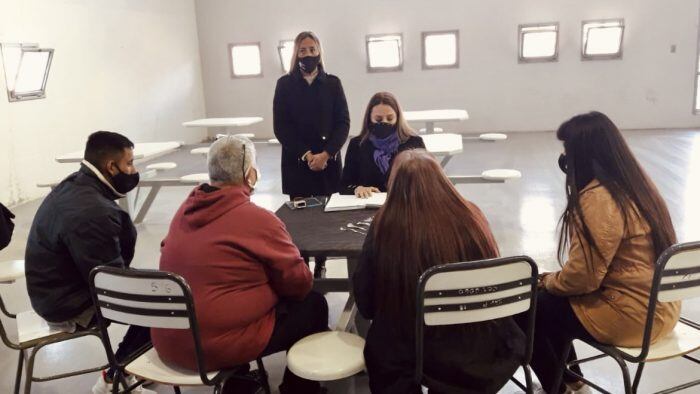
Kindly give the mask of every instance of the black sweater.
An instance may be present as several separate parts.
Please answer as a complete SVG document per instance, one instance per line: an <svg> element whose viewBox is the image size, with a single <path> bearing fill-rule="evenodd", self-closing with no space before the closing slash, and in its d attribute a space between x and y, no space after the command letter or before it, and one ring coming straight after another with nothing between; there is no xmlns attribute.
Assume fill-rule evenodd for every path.
<svg viewBox="0 0 700 394"><path fill-rule="evenodd" d="M382 174L379 168L375 163L373 155L375 149L370 140L368 139L361 143L361 137L357 136L350 140L346 154L346 158L341 181L340 194L353 194L354 190L357 186L376 187L382 192L386 192L389 172ZM421 137L417 136L412 136L406 141L400 144L397 153L405 150L416 149L425 149L424 143ZM394 156L390 161L393 165Z"/></svg>

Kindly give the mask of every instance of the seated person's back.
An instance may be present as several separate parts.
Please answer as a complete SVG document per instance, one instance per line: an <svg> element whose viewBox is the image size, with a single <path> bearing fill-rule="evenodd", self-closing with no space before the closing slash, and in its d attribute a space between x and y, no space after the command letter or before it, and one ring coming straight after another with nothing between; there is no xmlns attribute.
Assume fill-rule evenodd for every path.
<svg viewBox="0 0 700 394"><path fill-rule="evenodd" d="M498 257L498 249L485 217L475 205L463 199L449 181L435 159L422 149L398 154L389 181L389 192L387 201L377 214L365 242L359 265L353 277L355 296L359 312L372 321L364 352L372 393L420 393L420 388L414 380L415 362L415 297L418 278L428 268L436 265ZM425 330L424 367L424 384L439 393L486 393L498 391L509 379L523 360L525 348L525 336L510 317L497 320L452 326L429 327Z"/></svg>
<svg viewBox="0 0 700 394"><path fill-rule="evenodd" d="M249 140L237 137L225 137L214 143L209 154L209 171L212 185L205 184L193 190L174 217L168 235L162 243L160 269L182 275L192 289L207 371L247 363L259 357L269 344L277 321L276 308L283 298L304 299L311 290L312 276L282 223L273 213L255 205L250 200L251 191L257 179L257 170L254 166L254 147ZM153 343L161 358L180 367L196 369L194 344L189 330L152 329ZM327 328L327 315L319 317L321 329Z"/></svg>

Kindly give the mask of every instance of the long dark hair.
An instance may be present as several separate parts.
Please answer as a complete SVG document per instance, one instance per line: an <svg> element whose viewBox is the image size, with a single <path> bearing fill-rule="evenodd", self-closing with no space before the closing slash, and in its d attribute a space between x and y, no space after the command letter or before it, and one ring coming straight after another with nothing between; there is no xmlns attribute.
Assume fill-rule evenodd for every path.
<svg viewBox="0 0 700 394"><path fill-rule="evenodd" d="M396 114L396 120L397 132L402 143L408 140L411 136L415 136L417 135L414 130L410 127L404 117L403 112L396 97L392 93L386 92L378 92L372 96L366 108L363 119L362 128L360 134L361 142L365 142L367 140L371 123L371 113L374 107L382 104L390 106Z"/></svg>
<svg viewBox="0 0 700 394"><path fill-rule="evenodd" d="M375 290L375 303L378 313L386 314L404 322L415 317L415 294L418 278L427 269L435 265L497 257L498 249L486 218L474 204L465 200L453 186L436 160L424 150L409 150L401 153L396 157L389 180L387 201L377 214L373 228L374 256L376 263L375 280L378 285Z"/></svg>
<svg viewBox="0 0 700 394"><path fill-rule="evenodd" d="M595 253L602 254L593 237L581 209L579 193L595 178L610 193L623 217L625 232L628 227L628 218L630 214L639 216L646 221L651 228L651 237L656 258L667 248L676 242L676 236L667 207L656 187L635 158L615 124L605 114L595 111L573 117L562 124L557 131L557 138L563 142L566 156L566 186L567 206L560 219L561 227L559 236L558 257L561 264L566 249L570 243L571 229L575 230L577 236L582 235Z"/></svg>

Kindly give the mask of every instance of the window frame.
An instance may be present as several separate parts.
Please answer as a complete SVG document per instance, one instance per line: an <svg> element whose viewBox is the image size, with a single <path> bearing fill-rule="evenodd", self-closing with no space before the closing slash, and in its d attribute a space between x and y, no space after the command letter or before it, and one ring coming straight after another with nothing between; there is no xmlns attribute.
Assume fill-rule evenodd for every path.
<svg viewBox="0 0 700 394"><path fill-rule="evenodd" d="M607 19L587 20L581 21L581 60L615 60L622 59L623 55L625 26L625 22L624 18L611 18ZM607 54L587 55L586 51L588 43L587 31L585 29L586 24L605 23L609 23L611 22L619 22L619 26L622 30L621 32L618 52L614 54Z"/></svg>
<svg viewBox="0 0 700 394"><path fill-rule="evenodd" d="M228 43L228 55L230 74L232 79L262 78L264 75L262 57L262 50L261 41L255 42L250 42ZM234 70L233 61L233 48L240 46L258 46L260 69L260 74L242 75L236 75Z"/></svg>
<svg viewBox="0 0 700 394"><path fill-rule="evenodd" d="M553 62L557 62L559 54L560 28L559 22L549 22L545 23L538 23L522 24L518 25L518 63L532 63ZM527 33L523 30L531 28L538 28L541 27L554 27L553 31L555 32L555 43L554 54L550 56L524 57L523 53L524 49L524 38Z"/></svg>
<svg viewBox="0 0 700 394"><path fill-rule="evenodd" d="M384 72L394 72L403 71L404 58L404 54L403 33L388 33L386 34L370 34L366 35L365 40L366 58L366 62L367 72L371 73ZM399 65L391 67L372 67L370 60L370 43L374 37L375 38L387 37L390 36L399 36Z"/></svg>
<svg viewBox="0 0 700 394"><path fill-rule="evenodd" d="M277 48L278 55L280 63L283 73L289 73L291 69L290 67L290 70L286 70L283 56L282 55L282 50L284 47L283 43L291 42L292 44L292 50L293 52L294 39L282 39L281 41L280 39ZM287 66L291 67L291 63L290 63L286 65ZM293 55L292 53L292 59L293 57L294 53ZM291 58L290 61L291 62Z"/></svg>
<svg viewBox="0 0 700 394"><path fill-rule="evenodd" d="M19 102L46 98L46 89L54 53L54 48L40 48L38 44L18 43L2 43L0 46L0 57L2 57L3 69L5 79L8 102ZM14 90L17 80L19 76L23 57L25 52L48 52L48 59L44 73L41 89L28 92L18 93ZM20 51L20 58L15 75L15 80L11 91L7 71L7 65L5 62L5 47L18 48Z"/></svg>
<svg viewBox="0 0 700 394"><path fill-rule="evenodd" d="M422 56L421 60L422 64L422 69L425 70L454 69L458 69L460 66L460 39L459 29L454 29L452 30L430 31L425 31L421 33L421 38ZM456 56L455 63L450 65L427 65L426 58L426 37L433 35L443 35L446 34L455 34L455 54Z"/></svg>

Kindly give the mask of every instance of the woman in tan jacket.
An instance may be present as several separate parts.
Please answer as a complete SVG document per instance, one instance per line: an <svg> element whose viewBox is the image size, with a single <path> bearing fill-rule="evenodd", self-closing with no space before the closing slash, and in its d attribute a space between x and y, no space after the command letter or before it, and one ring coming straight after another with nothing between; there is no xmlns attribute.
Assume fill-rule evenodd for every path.
<svg viewBox="0 0 700 394"><path fill-rule="evenodd" d="M666 205L655 186L636 160L614 123L603 113L592 112L574 117L561 125L557 132L557 138L563 142L564 152L559 159L559 166L566 174L567 207L562 216L558 250L560 263L568 247L568 258L560 271L541 275L532 366L542 385L549 393L582 392L587 389L582 383L564 375L562 387L553 387L565 360L560 360L564 350L573 339L594 339L602 343L630 347L641 346L655 262L658 256L677 240ZM667 303L658 302L652 333L652 342L671 332L679 318L681 302ZM570 357L576 357L572 349Z"/></svg>

